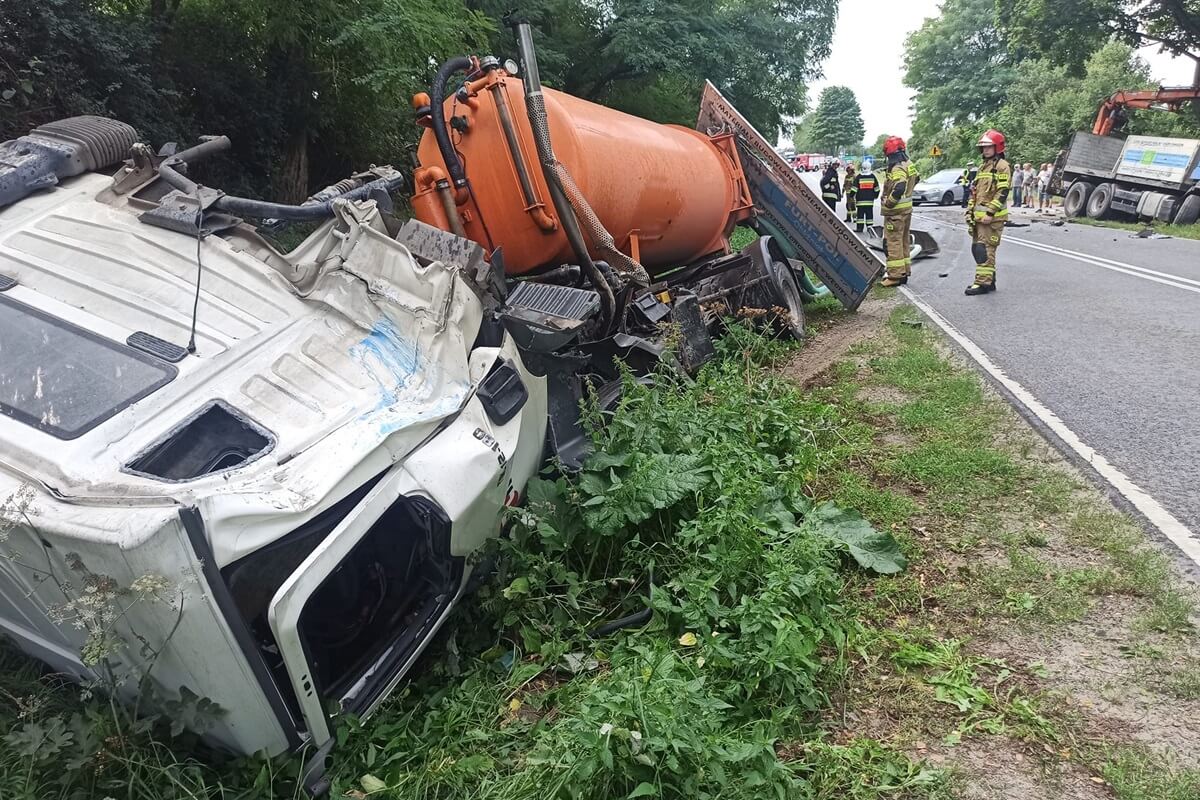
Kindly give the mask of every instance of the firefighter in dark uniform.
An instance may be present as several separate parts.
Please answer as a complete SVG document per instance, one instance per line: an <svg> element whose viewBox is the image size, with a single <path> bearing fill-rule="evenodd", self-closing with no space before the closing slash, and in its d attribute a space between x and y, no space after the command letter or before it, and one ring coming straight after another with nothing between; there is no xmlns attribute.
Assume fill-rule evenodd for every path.
<svg viewBox="0 0 1200 800"><path fill-rule="evenodd" d="M971 190L977 175L977 171L974 162L969 162L962 175L957 182L963 185L963 193L961 201L961 207L965 209L968 205Z"/></svg>
<svg viewBox="0 0 1200 800"><path fill-rule="evenodd" d="M866 226L873 226L874 220L874 204L880 189L879 183L872 171L872 162L868 159L864 159L855 182L855 205L858 213L855 220L857 232L863 232Z"/></svg>
<svg viewBox="0 0 1200 800"><path fill-rule="evenodd" d="M853 162L848 162L846 168L846 173L842 187L846 202L845 223L852 223L856 212L855 201L856 172Z"/></svg>
<svg viewBox="0 0 1200 800"><path fill-rule="evenodd" d="M912 211L912 192L919 178L916 169L909 160L904 140L892 135L885 140L884 150L887 160L882 196L881 211L883 218L887 274L881 285L891 287L906 284L911 272L911 241L910 234Z"/></svg>
<svg viewBox="0 0 1200 800"><path fill-rule="evenodd" d="M820 184L823 202L836 214L837 204L841 196L841 186L836 162L832 161L826 165L821 177Z"/></svg>

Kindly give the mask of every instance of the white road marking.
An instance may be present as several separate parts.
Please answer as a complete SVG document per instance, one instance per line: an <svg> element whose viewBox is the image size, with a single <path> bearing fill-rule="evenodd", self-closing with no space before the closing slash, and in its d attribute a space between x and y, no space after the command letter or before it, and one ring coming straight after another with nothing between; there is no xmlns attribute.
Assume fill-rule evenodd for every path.
<svg viewBox="0 0 1200 800"><path fill-rule="evenodd" d="M1191 292L1200 293L1200 281L1089 254L1071 250L1007 234L1002 240L1002 244L1010 242L1016 245L1038 250L1105 269ZM934 219L925 220L950 229L959 229L965 234L965 225L958 226Z"/></svg>
<svg viewBox="0 0 1200 800"><path fill-rule="evenodd" d="M1087 254L1056 247L1042 243L1010 236L1006 239L1011 243L1086 263L1091 265L1189 291L1200 293L1200 281L1190 279Z"/></svg>
<svg viewBox="0 0 1200 800"><path fill-rule="evenodd" d="M1021 384L1006 375L979 346L963 334L916 294L905 286L899 290L920 310L958 344L990 375L1010 392L1014 398L1043 423L1063 442L1092 467L1192 561L1200 567L1200 538L1176 518L1148 493L1142 489L1102 455L1087 444Z"/></svg>

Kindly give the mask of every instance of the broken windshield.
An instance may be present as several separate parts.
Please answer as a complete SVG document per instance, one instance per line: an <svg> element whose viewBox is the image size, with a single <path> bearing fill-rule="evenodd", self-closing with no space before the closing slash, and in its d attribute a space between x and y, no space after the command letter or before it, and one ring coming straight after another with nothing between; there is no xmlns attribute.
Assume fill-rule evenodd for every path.
<svg viewBox="0 0 1200 800"><path fill-rule="evenodd" d="M108 339L0 294L0 412L64 440L77 437L174 379L177 368L113 340Z"/></svg>

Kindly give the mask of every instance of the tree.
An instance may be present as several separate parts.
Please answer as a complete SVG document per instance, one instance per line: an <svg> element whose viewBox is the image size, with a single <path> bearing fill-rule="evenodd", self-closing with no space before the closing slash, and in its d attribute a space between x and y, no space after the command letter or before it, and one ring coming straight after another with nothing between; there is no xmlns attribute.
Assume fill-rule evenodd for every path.
<svg viewBox="0 0 1200 800"><path fill-rule="evenodd" d="M549 85L582 97L662 121L694 123L703 80L710 79L769 140L776 136L785 118L799 115L805 108L805 85L829 51L837 5L836 0L611 0L597 4L579 0L531 0L521 8L534 27L542 78ZM512 5L511 0L468 0L469 6L498 21ZM496 54L516 52L511 32L505 29L492 36L491 46ZM647 91L665 97L669 93L681 101L648 108L641 95ZM686 120L677 118L687 104L691 106Z"/></svg>
<svg viewBox="0 0 1200 800"><path fill-rule="evenodd" d="M1042 58L1066 65L1072 74L1078 74L1089 55L1113 37L1134 46L1157 45L1168 52L1197 60L1196 84L1200 85L1200 0L996 0L998 19L1012 42L1017 56Z"/></svg>
<svg viewBox="0 0 1200 800"><path fill-rule="evenodd" d="M994 0L945 0L940 17L927 19L921 27L910 35L905 47L905 84L918 92L914 104L914 133L929 138L949 126L973 123L996 111L1003 101L1007 87L1014 74L1005 38L997 33L994 23Z"/></svg>
<svg viewBox="0 0 1200 800"><path fill-rule="evenodd" d="M1129 45L1111 41L1092 55L1085 63L1083 76L1076 79L1068 77L1068 66L1052 64L1044 60L1023 62L1018 68L1018 76L1009 89L1006 103L995 119L996 125L1008 135L1010 152L1024 161L1052 161L1058 150L1065 145L1073 131L1090 130L1101 102L1118 89L1148 88L1152 83L1148 65L1135 54ZM1200 136L1200 128L1191 116L1142 110L1131 110L1125 131L1132 134L1191 137Z"/></svg>
<svg viewBox="0 0 1200 800"><path fill-rule="evenodd" d="M844 86L831 86L823 89L817 106L812 114L811 131L812 144L818 152L836 153L845 148L853 147L860 144L864 135L864 127L859 104L852 90Z"/></svg>
<svg viewBox="0 0 1200 800"><path fill-rule="evenodd" d="M878 164L886 163L886 156L884 152L884 145L890 134L883 133L879 135L872 145L866 150Z"/></svg>

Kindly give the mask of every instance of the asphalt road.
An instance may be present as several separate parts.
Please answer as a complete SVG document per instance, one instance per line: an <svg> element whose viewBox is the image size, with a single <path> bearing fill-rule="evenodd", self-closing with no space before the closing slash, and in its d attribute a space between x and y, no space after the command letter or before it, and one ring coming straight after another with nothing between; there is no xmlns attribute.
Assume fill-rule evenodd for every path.
<svg viewBox="0 0 1200 800"><path fill-rule="evenodd" d="M973 277L974 265L960 207L921 207L914 210L913 228L930 231L942 247L940 256L916 261L908 289L978 347L994 363L1062 421L1076 436L1141 488L1195 536L1200 536L1200 241L1177 239L1139 239L1128 231L1071 224L1056 226L1040 215L1019 211L1009 221L1026 227L1006 227L998 255L998 292L971 298L962 293Z"/></svg>
<svg viewBox="0 0 1200 800"><path fill-rule="evenodd" d="M973 261L960 210L916 210L913 226L931 231L942 247L939 257L917 261L909 287L1061 419L1077 435L1142 488L1193 532L1200 532L1200 276L1200 242L1180 239L1138 239L1126 231L1069 224L1057 227L1024 215L1010 220L1030 226L1006 228L998 254L998 292L977 298L962 294L973 276Z"/></svg>

